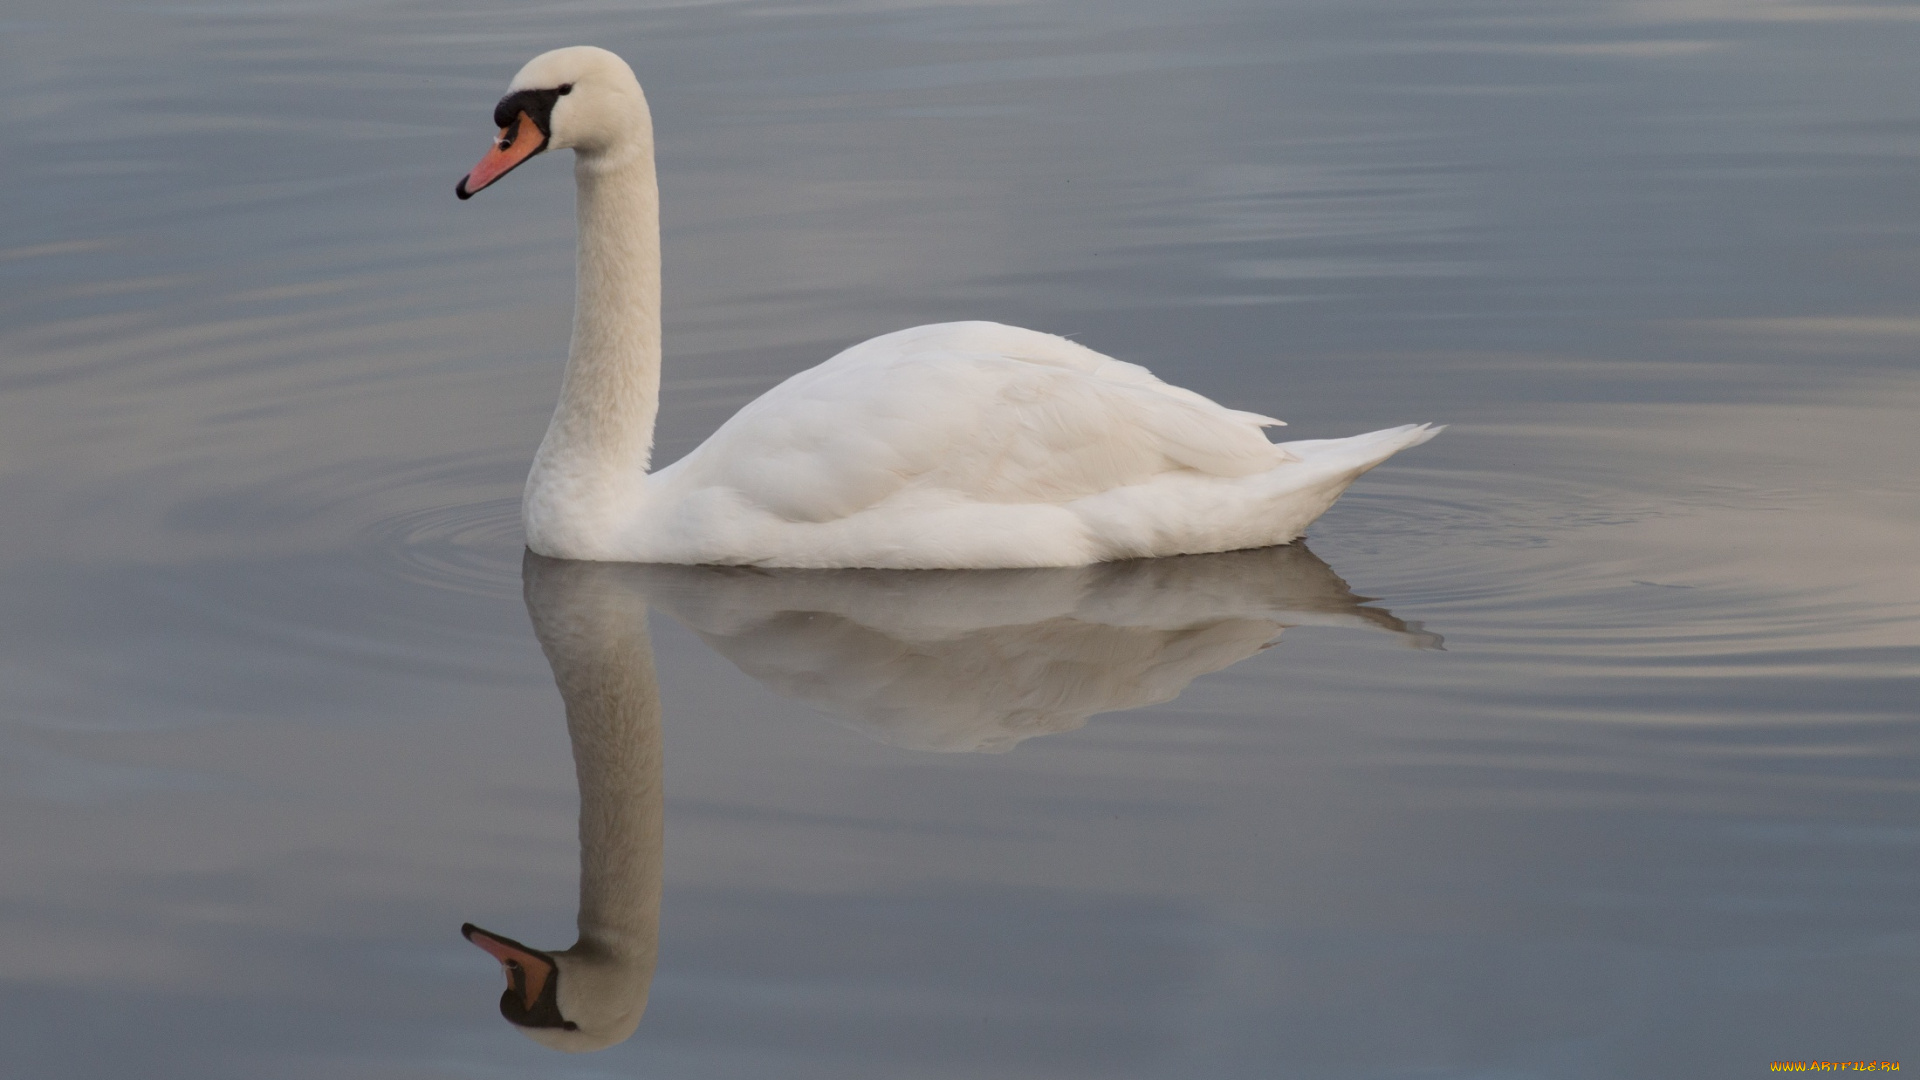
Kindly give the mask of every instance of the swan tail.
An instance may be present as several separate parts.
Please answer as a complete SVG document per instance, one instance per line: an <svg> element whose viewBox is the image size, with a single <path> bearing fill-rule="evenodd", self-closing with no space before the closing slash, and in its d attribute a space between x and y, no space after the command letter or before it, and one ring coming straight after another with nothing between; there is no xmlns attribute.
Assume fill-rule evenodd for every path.
<svg viewBox="0 0 1920 1080"><path fill-rule="evenodd" d="M1380 464L1401 450L1427 442L1445 429L1445 425L1423 424L1410 424L1339 439L1290 441L1278 444L1306 465L1351 472L1356 476Z"/></svg>

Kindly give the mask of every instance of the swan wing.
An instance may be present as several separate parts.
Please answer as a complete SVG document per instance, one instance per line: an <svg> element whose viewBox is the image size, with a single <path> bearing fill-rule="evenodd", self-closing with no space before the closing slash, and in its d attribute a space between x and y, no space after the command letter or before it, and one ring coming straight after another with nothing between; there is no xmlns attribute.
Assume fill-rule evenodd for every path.
<svg viewBox="0 0 1920 1080"><path fill-rule="evenodd" d="M1114 359L1065 337L988 321L964 321L918 326L873 338L851 347L806 374L887 362L893 359L940 353L973 353L1017 359L1036 365L1076 371L1113 383L1141 388L1173 399L1225 413L1260 427L1284 426L1286 422L1259 414L1228 409L1193 391L1164 382L1145 367Z"/></svg>
<svg viewBox="0 0 1920 1080"><path fill-rule="evenodd" d="M1293 457L1263 435L1270 418L1227 409L1197 394L1165 384L1137 365L1116 361L1061 338L991 323L918 327L863 343L779 385L731 419L687 461L684 479L697 485L726 487L760 508L787 520L820 522L845 517L896 497L1000 503L1062 503L1183 470L1218 477L1241 477L1271 469Z"/></svg>

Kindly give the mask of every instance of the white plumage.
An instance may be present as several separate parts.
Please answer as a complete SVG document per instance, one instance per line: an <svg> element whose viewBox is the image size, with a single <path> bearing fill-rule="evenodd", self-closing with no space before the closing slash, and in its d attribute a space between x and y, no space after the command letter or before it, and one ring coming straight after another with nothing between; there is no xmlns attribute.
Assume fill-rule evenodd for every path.
<svg viewBox="0 0 1920 1080"><path fill-rule="evenodd" d="M605 50L573 47L538 56L517 75L502 106L563 86L547 117L525 117L547 139L533 151L500 146L461 185L465 196L544 147L575 148L580 220L579 292L574 341L559 406L529 478L524 514L532 550L562 558L801 567L961 568L1075 566L1111 560L1261 547L1294 540L1362 473L1438 430L1416 424L1346 439L1274 444L1261 430L1281 421L1224 406L1064 338L985 321L915 327L869 340L790 378L741 410L685 459L647 474L659 381L659 248L650 116L630 68Z"/></svg>
<svg viewBox="0 0 1920 1080"><path fill-rule="evenodd" d="M1420 427L1313 446L1304 454L1269 441L1261 428L1279 421L1235 411L1063 338L994 323L972 322L917 327L872 339L782 383L735 415L689 456L655 474L629 549L639 561L907 568L1069 566L1133 557L1195 553L1270 545L1297 537L1361 471L1432 432Z"/></svg>

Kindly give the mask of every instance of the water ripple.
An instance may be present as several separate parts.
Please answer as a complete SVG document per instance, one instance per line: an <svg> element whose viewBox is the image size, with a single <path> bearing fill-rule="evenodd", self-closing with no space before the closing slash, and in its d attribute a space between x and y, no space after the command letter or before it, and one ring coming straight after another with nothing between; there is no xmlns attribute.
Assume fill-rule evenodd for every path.
<svg viewBox="0 0 1920 1080"><path fill-rule="evenodd" d="M518 497L503 497L474 502L413 509L385 517L368 528L368 538L377 553L379 568L389 576L414 584L489 597L517 597L520 591L520 565L523 546Z"/></svg>

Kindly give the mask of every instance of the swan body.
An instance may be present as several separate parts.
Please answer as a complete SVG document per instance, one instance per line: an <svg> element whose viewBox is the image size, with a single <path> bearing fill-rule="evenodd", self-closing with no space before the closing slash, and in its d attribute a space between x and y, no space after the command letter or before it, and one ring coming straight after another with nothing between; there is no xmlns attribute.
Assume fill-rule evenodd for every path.
<svg viewBox="0 0 1920 1080"><path fill-rule="evenodd" d="M541 55L522 68L495 111L501 140L457 189L464 199L544 149L574 148L580 234L574 337L559 404L529 476L522 514L531 550L551 557L660 563L915 569L1053 567L1269 546L1295 540L1359 475L1439 429L1415 424L1343 439L1271 443L1262 429L1282 422L1224 406L1064 338L986 321L923 326L873 338L785 381L740 411L686 458L649 474L660 364L658 203L650 114L630 67L606 50L578 46Z"/></svg>

